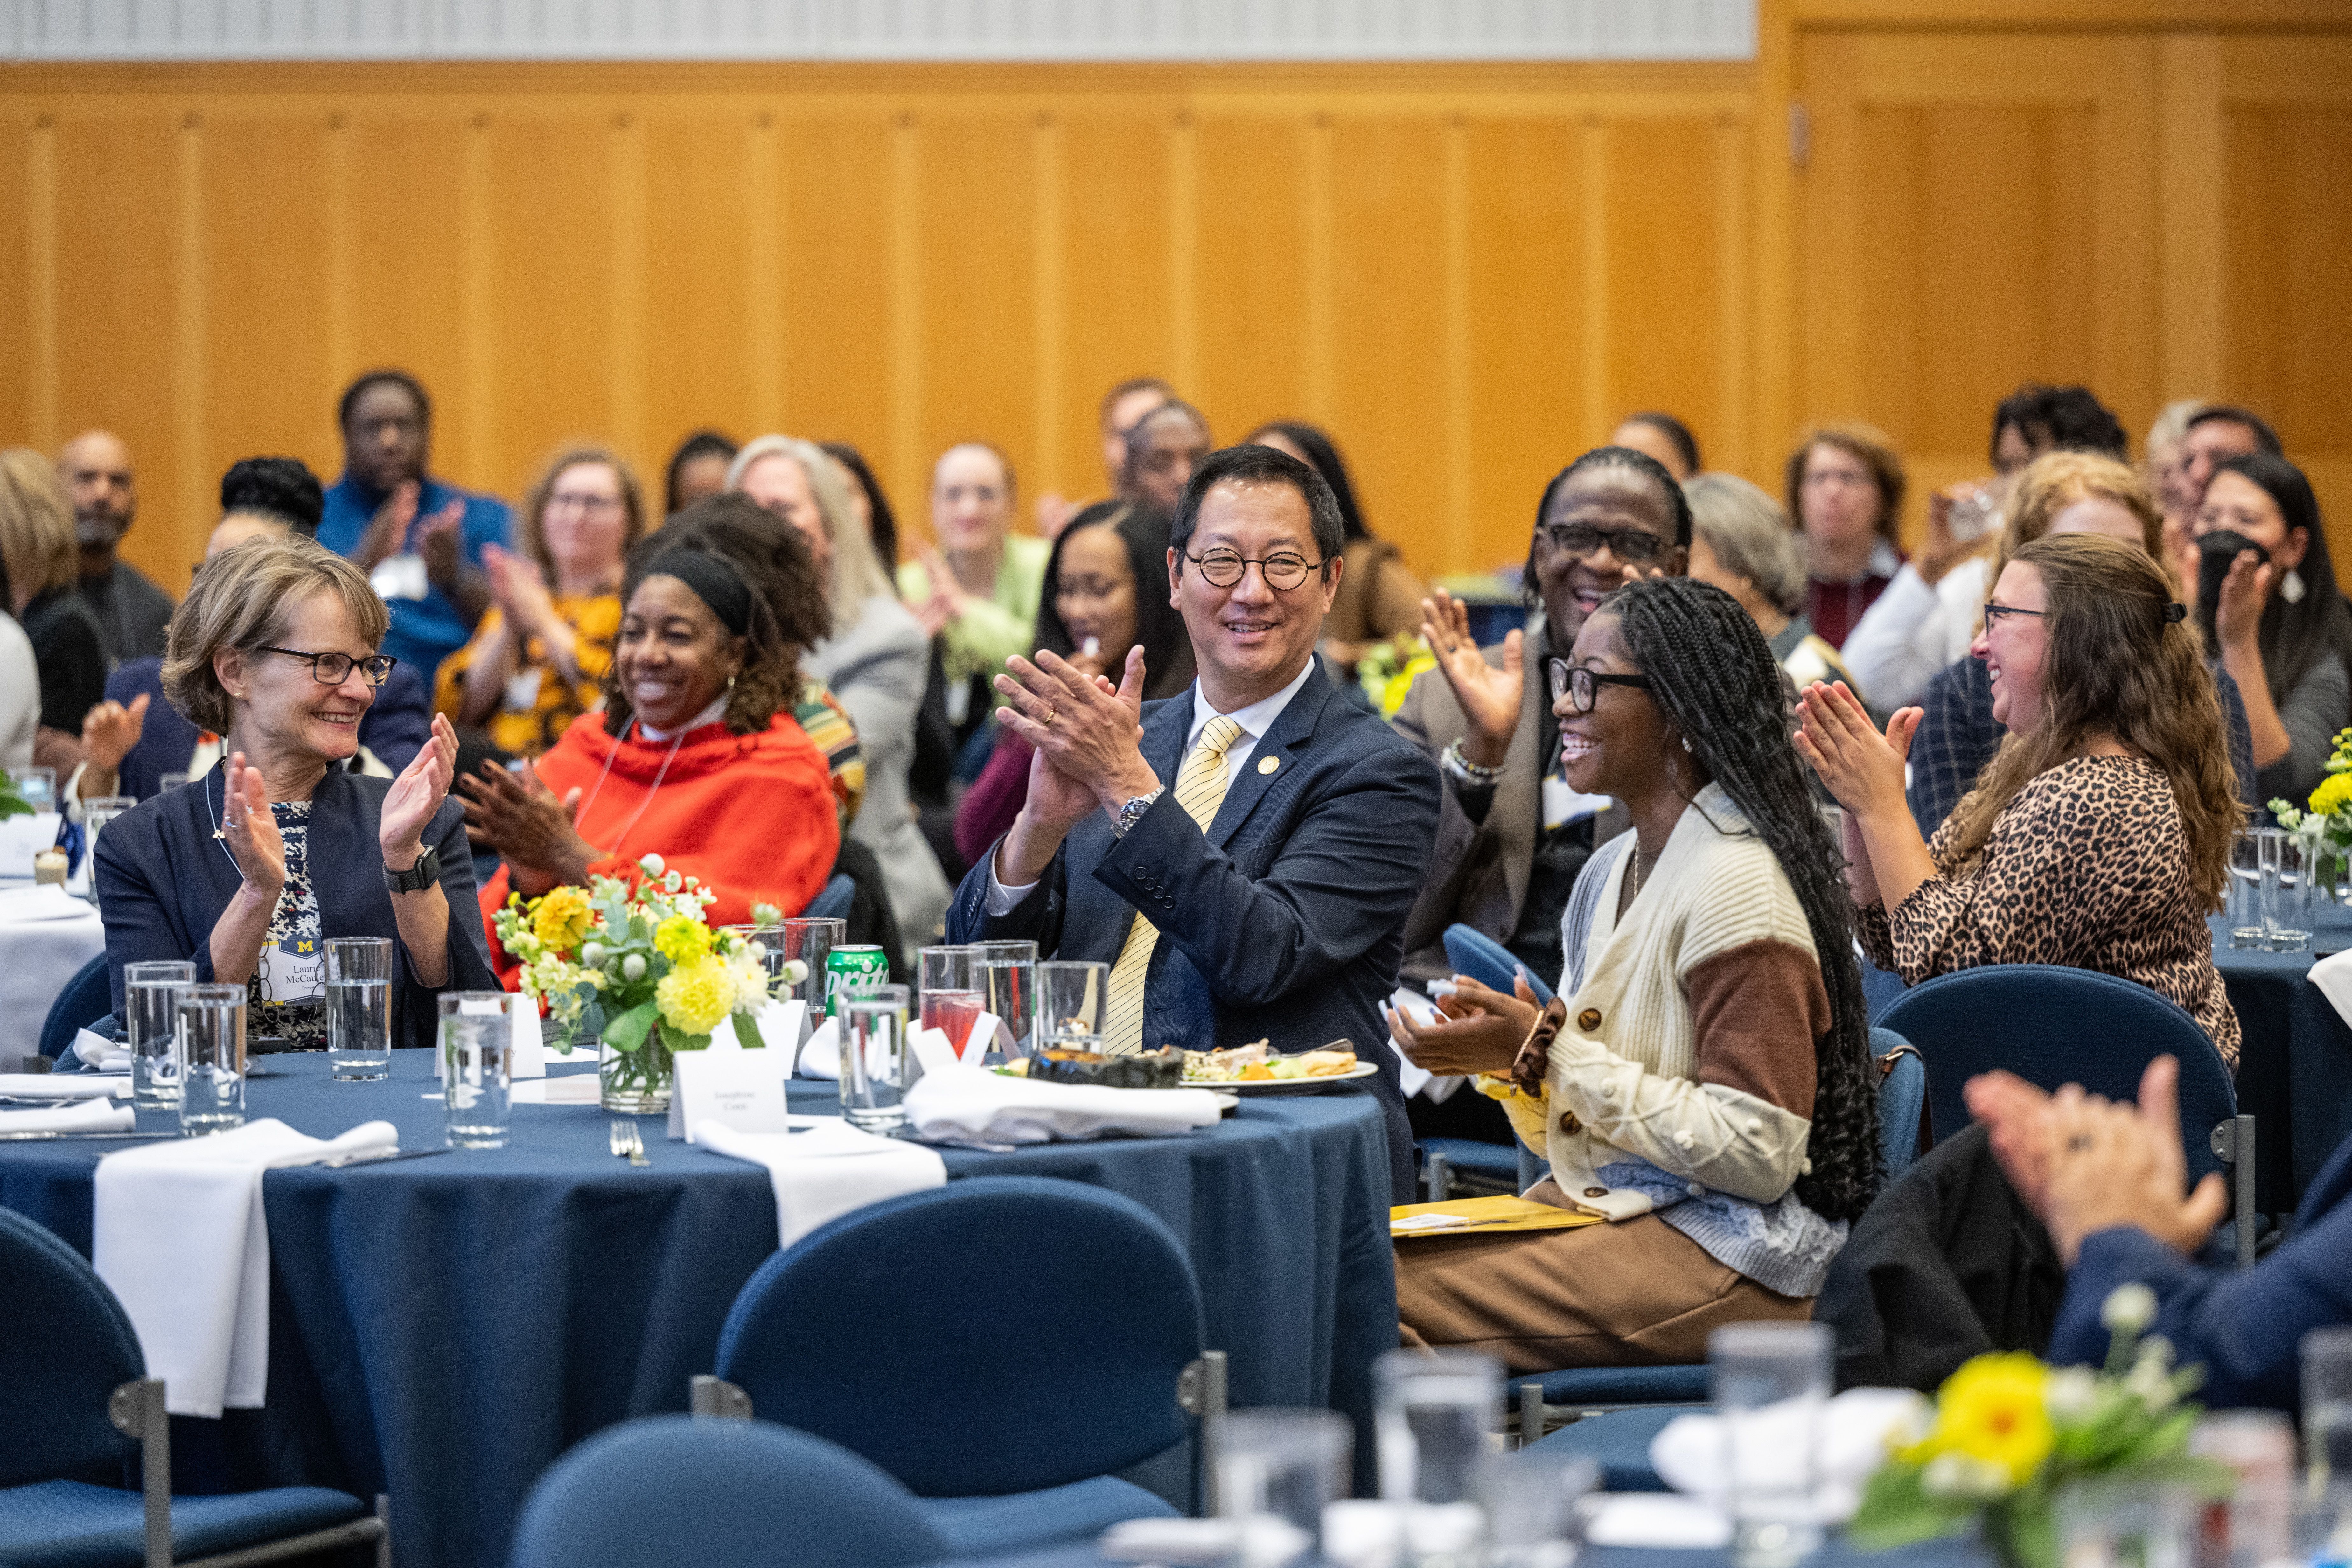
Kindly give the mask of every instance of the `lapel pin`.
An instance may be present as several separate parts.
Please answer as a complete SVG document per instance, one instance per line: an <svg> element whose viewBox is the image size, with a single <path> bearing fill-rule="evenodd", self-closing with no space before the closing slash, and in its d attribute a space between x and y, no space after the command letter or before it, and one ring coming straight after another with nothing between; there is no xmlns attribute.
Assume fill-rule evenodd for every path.
<svg viewBox="0 0 2352 1568"><path fill-rule="evenodd" d="M1257 764L1257 772L1262 774L1271 774L1276 771L1279 765L1279 758L1269 755L1260 759Z"/></svg>

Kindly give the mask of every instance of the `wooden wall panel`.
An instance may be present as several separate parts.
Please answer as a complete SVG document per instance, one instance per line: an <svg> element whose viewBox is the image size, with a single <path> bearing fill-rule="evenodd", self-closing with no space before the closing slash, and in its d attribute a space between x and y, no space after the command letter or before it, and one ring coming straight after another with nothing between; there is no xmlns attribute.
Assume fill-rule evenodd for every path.
<svg viewBox="0 0 2352 1568"><path fill-rule="evenodd" d="M2226 113L2224 144L2224 353L2221 383L2229 396L2269 413L2289 454L2352 452L2352 107L2243 108Z"/></svg>
<svg viewBox="0 0 2352 1568"><path fill-rule="evenodd" d="M1720 267L1724 215L1714 168L1718 151L1715 127L1710 121L1675 118L1622 122L1608 129L1598 150L1605 171L1600 208L1605 275L1596 292L1603 375L1592 438L1603 438L1622 414L1649 407L1674 411L1695 430L1718 435L1727 429L1718 366L1728 353L1721 301L1738 286Z"/></svg>
<svg viewBox="0 0 2352 1568"><path fill-rule="evenodd" d="M750 115L717 108L647 113L644 124L646 179L643 234L646 251L645 375L646 440L638 450L651 467L639 477L653 493L667 452L695 429L717 426L740 439L780 417L781 365L772 361L781 300L772 297L779 217L772 116L761 126ZM767 347L755 352L755 338L765 335ZM764 322L764 335L752 330L755 317Z"/></svg>
<svg viewBox="0 0 2352 1568"><path fill-rule="evenodd" d="M882 476L898 518L922 523L921 492L909 489L904 476L925 460L894 424L893 384L900 370L894 357L889 286L911 258L892 242L894 128L885 110L861 108L853 112L782 121L782 231L774 289L782 302L780 347L783 394L775 424L811 439L854 441Z"/></svg>
<svg viewBox="0 0 2352 1568"><path fill-rule="evenodd" d="M1085 108L1059 117L1058 317L1052 325L1060 350L1059 395L1052 414L1053 460L1041 452L1039 469L1024 487L1034 492L1064 486L1072 499L1103 496L1108 480L1095 455L1099 445L1098 401L1105 389L1137 375L1173 376L1175 364L1178 147L1189 159L1196 138L1189 123L1180 128L1170 105L1150 102L1132 110ZM1194 257L1184 258L1189 286Z"/></svg>
<svg viewBox="0 0 2352 1568"><path fill-rule="evenodd" d="M32 149L36 133L27 117L0 115L0 278L12 281L0 289L0 444L33 443L46 447L53 437L37 426L34 415L37 384L47 396L47 369L36 360L32 329L36 293L47 286L35 279L37 251L32 231ZM37 247L46 265L48 247Z"/></svg>
<svg viewBox="0 0 2352 1568"><path fill-rule="evenodd" d="M465 389L465 283L475 237L469 233L465 197L469 129L460 108L427 100L410 108L370 102L353 109L331 152L331 237L340 247L342 278L331 278L336 391L362 369L395 364L417 375L436 396L435 457L440 470L474 484L492 483L493 473L467 431L478 417ZM321 407L315 466L331 483L341 469L341 446L331 400Z"/></svg>
<svg viewBox="0 0 2352 1568"><path fill-rule="evenodd" d="M1191 143L1194 188L1192 321L1176 321L1175 359L1196 367L1190 375L1176 374L1181 391L1204 409L1217 439L1231 442L1269 419L1307 416L1312 412L1308 342L1329 302L1309 234L1319 223L1309 214L1309 137L1319 133L1300 116L1234 113L1223 109L1201 113L1178 139ZM1352 431L1339 436L1356 447Z"/></svg>

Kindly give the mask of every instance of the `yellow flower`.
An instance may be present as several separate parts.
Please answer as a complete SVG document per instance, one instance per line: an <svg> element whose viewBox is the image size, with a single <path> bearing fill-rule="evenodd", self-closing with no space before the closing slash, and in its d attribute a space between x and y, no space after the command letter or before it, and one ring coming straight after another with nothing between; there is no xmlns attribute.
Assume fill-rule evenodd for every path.
<svg viewBox="0 0 2352 1568"><path fill-rule="evenodd" d="M2315 815L2330 816L2352 809L2352 773L2336 773L2329 775L2315 788L2309 799L2309 810Z"/></svg>
<svg viewBox="0 0 2352 1568"><path fill-rule="evenodd" d="M572 885L558 886L536 902L532 931L543 946L553 952L568 952L583 941L593 922L593 913L583 890Z"/></svg>
<svg viewBox="0 0 2352 1568"><path fill-rule="evenodd" d="M654 941L655 948L675 965L686 965L709 953L713 936L707 926L686 915L670 915L656 927Z"/></svg>
<svg viewBox="0 0 2352 1568"><path fill-rule="evenodd" d="M679 1033L695 1036L707 1035L734 1008L735 990L733 976L725 962L716 957L700 957L672 970L656 986L656 1001L662 1018Z"/></svg>
<svg viewBox="0 0 2352 1568"><path fill-rule="evenodd" d="M1938 1394L1937 1424L1927 1437L1901 1454L1906 1462L1922 1464L1942 1454L1954 1453L2005 1471L2011 1486L2024 1485L2050 1455L2054 1436L2044 1399L2049 1370L2030 1353L2013 1352L1976 1356L1953 1373Z"/></svg>

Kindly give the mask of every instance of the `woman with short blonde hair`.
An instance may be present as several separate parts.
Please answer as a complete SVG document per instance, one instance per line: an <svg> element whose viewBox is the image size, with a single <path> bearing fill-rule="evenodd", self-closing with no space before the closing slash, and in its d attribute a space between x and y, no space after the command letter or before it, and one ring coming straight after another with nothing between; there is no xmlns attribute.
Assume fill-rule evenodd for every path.
<svg viewBox="0 0 2352 1568"><path fill-rule="evenodd" d="M1694 476L1684 487L1694 525L1688 575L1728 592L1757 624L1777 662L1799 687L1818 680L1846 680L1856 688L1838 650L1815 633L1804 610L1808 580L1804 556L1776 501L1759 486L1731 474L1704 473Z"/></svg>
<svg viewBox="0 0 2352 1568"><path fill-rule="evenodd" d="M0 608L18 619L31 645L37 674L39 700L35 761L58 767L61 778L81 759L79 740L84 716L102 700L108 668L100 623L77 590L79 561L71 503L51 461L29 447L0 449Z"/></svg>

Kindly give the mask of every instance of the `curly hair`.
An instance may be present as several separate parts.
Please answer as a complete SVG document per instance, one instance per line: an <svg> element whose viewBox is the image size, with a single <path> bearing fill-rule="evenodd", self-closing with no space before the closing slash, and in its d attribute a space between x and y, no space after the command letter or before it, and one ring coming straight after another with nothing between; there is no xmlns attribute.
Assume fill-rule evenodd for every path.
<svg viewBox="0 0 2352 1568"><path fill-rule="evenodd" d="M1651 696L1688 742L1696 761L1726 790L1778 861L1805 914L1831 1006L1831 1029L1816 1048L1816 1090L1808 1150L1810 1169L1795 1183L1796 1194L1809 1208L1832 1221L1855 1219L1866 1208L1883 1183L1875 1076L1854 939L1855 913L1841 871L1843 858L1806 783L1799 758L1789 742L1780 668L1754 621L1727 593L1693 579L1660 577L1632 584L1605 598L1596 614L1614 614L1627 652L1651 681Z"/></svg>
<svg viewBox="0 0 2352 1568"><path fill-rule="evenodd" d="M673 549L693 550L719 560L752 589L745 661L730 695L724 721L731 732L747 733L768 729L776 711L792 710L803 697L799 658L831 632L824 582L797 530L737 491L706 496L679 512L664 529L640 542L632 552L621 595L625 607L657 556ZM617 658L603 680L606 731L616 737L625 733L634 715L623 689Z"/></svg>
<svg viewBox="0 0 2352 1568"><path fill-rule="evenodd" d="M2221 909L2231 840L2244 824L2216 682L2204 658L2201 636L2188 621L2172 619L2173 588L2163 568L2138 547L2099 534L2045 536L2019 545L2012 559L2039 572L2048 597L2047 647L2040 672L2045 714L2032 732L2009 736L1948 818L1951 870L1963 872L1978 861L2000 816L2035 776L2076 756L2101 736L2109 736L2161 767L2169 783L2188 841L2190 883L2208 910Z"/></svg>
<svg viewBox="0 0 2352 1568"><path fill-rule="evenodd" d="M1535 555L1552 502L1559 490L1579 474L1591 469L1624 468L1657 487L1665 500L1675 544L1687 549L1693 539L1694 517L1686 493L1667 469L1654 458L1631 447L1606 446L1584 452L1549 481L1538 501L1527 559L1521 573L1521 601L1530 611L1542 605Z"/></svg>

